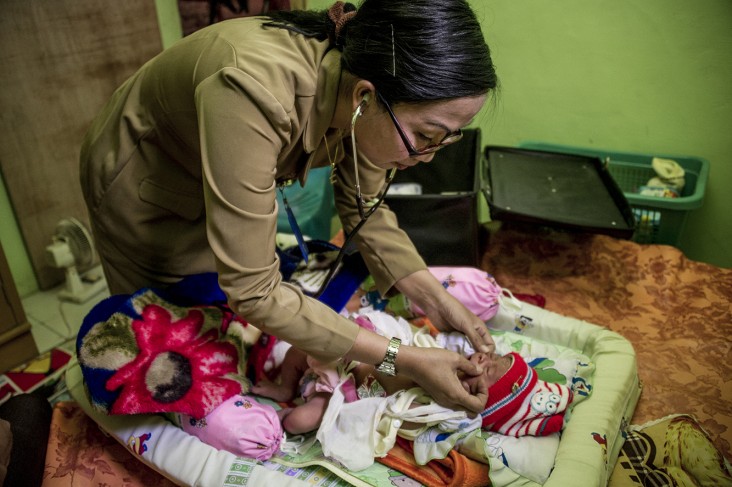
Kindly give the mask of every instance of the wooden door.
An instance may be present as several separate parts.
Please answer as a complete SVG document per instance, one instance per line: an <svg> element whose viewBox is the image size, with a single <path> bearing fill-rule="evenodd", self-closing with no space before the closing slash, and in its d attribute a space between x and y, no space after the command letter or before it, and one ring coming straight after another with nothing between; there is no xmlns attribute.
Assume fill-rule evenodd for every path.
<svg viewBox="0 0 732 487"><path fill-rule="evenodd" d="M83 0L1 0L0 5L0 146L0 168L40 289L49 289L63 280L63 272L45 264L44 253L59 219L72 216L87 224L88 219L79 184L78 159L81 140L92 119L117 87L142 64L159 52L162 48L154 2L149 0L101 1Z"/></svg>
<svg viewBox="0 0 732 487"><path fill-rule="evenodd" d="M37 356L38 352L35 342L31 334L31 326L28 322L8 266L2 246L0 246L0 374L13 367L21 364Z"/></svg>

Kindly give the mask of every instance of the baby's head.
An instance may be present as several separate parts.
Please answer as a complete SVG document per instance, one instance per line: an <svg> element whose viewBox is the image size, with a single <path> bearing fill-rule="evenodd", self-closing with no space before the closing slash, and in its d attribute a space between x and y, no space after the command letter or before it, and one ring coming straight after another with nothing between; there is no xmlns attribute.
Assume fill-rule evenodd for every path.
<svg viewBox="0 0 732 487"><path fill-rule="evenodd" d="M478 386L481 380L486 381L486 387L489 387L499 380L510 368L513 360L511 355L501 356L493 352L488 353L476 352L468 358L473 364L480 366L483 370L482 376L467 376L463 378L462 383L467 392L474 394L478 391Z"/></svg>
<svg viewBox="0 0 732 487"><path fill-rule="evenodd" d="M483 427L504 434L515 436L531 435L542 436L562 430L564 420L564 413L571 402L573 397L571 389L563 384L545 382L539 378L537 372L519 355L513 352L502 359L509 358L511 362L508 369L488 387L488 398L485 409L481 414ZM474 360L481 361L479 357Z"/></svg>

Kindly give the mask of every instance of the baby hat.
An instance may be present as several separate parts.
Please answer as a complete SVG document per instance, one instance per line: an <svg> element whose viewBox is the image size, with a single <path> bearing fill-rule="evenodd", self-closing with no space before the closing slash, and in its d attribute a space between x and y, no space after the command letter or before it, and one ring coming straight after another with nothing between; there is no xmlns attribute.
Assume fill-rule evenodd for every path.
<svg viewBox="0 0 732 487"><path fill-rule="evenodd" d="M565 385L546 382L538 379L536 371L526 363L524 358L512 351L513 365L496 383L489 387L486 409L481 413L483 427L502 434L517 437L528 435L535 436L545 436L561 430L564 422L564 414L573 397L571 390Z"/></svg>
<svg viewBox="0 0 732 487"><path fill-rule="evenodd" d="M188 433L199 438L203 442L218 449L227 451L239 456L247 457L262 461L268 459L278 451L283 437L283 430L275 409L271 406L257 402L252 396L242 395L235 395L225 401L202 419L198 420L192 417L181 414L180 418L181 428Z"/></svg>

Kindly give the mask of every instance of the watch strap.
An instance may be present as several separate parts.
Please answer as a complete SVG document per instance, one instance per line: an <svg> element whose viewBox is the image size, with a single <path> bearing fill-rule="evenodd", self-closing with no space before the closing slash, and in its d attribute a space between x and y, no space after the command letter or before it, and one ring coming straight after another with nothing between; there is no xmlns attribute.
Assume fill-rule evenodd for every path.
<svg viewBox="0 0 732 487"><path fill-rule="evenodd" d="M381 363L376 368L376 370L387 375L394 376L396 375L396 358L401 344L401 340L395 337L390 339L385 356Z"/></svg>

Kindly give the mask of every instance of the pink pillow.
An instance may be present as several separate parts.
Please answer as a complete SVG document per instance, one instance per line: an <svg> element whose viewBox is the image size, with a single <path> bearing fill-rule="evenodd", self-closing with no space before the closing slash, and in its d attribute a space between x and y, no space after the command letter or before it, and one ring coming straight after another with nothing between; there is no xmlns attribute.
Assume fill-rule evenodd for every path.
<svg viewBox="0 0 732 487"><path fill-rule="evenodd" d="M497 312L499 305L499 297L502 293L502 289L491 275L484 271L473 267L428 267L429 271L440 281L447 291L483 321L491 319ZM422 315L426 314L413 303L411 303L412 310L415 314Z"/></svg>
<svg viewBox="0 0 732 487"><path fill-rule="evenodd" d="M193 417L181 414L180 421L182 429L188 433L199 438L203 442L218 449L227 451L239 456L247 457L262 461L268 459L278 451L283 435L283 430L275 409L271 406L257 402L252 396L236 395L228 399L201 420L197 420Z"/></svg>

